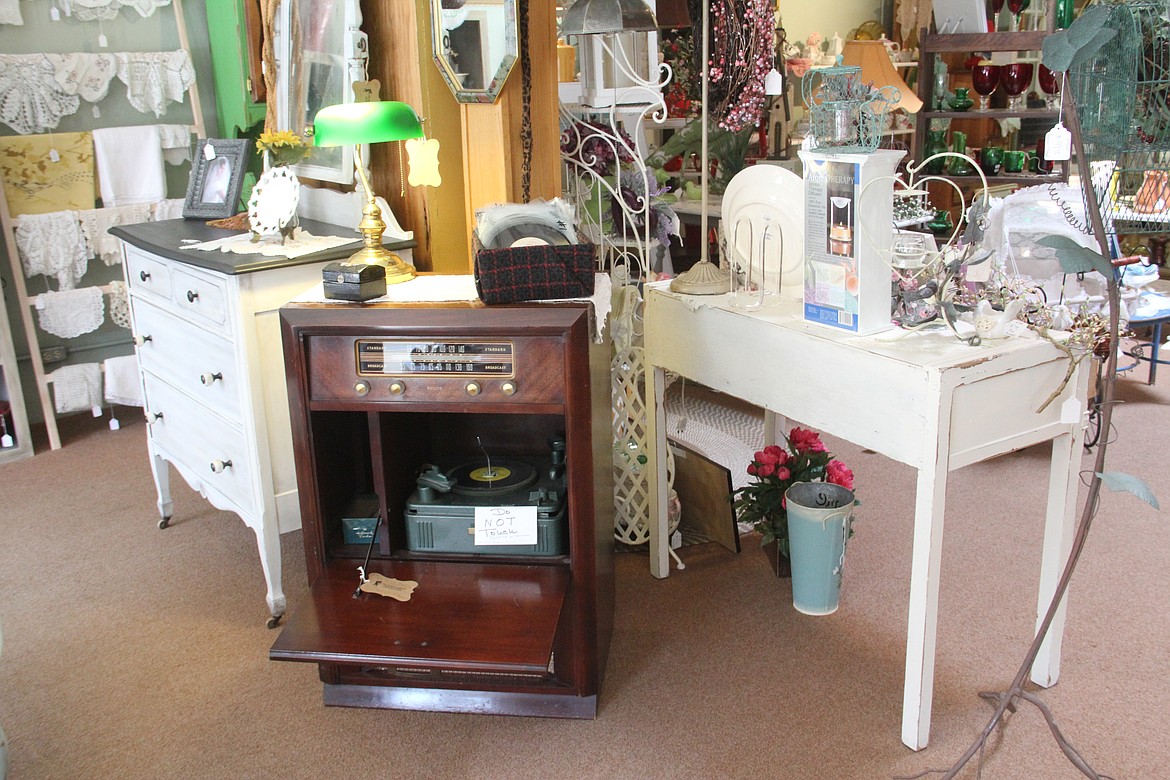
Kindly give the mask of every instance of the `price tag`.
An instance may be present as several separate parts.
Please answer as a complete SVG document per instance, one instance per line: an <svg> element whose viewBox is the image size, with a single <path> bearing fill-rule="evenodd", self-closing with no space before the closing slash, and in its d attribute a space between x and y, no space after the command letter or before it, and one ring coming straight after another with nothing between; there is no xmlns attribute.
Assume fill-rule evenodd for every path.
<svg viewBox="0 0 1170 780"><path fill-rule="evenodd" d="M108 41L104 33L100 33L98 37L98 43L99 47L104 48L108 47Z"/></svg>
<svg viewBox="0 0 1170 780"><path fill-rule="evenodd" d="M14 444L14 440L12 436L8 434L3 434L5 435L0 435L0 447L7 448L11 448Z"/></svg>
<svg viewBox="0 0 1170 780"><path fill-rule="evenodd" d="M59 162L60 160L60 155L57 149L51 148L49 152L49 160L54 163Z"/></svg>
<svg viewBox="0 0 1170 780"><path fill-rule="evenodd" d="M537 506L500 506L498 507L475 507L474 545L535 545L537 541Z"/></svg>
<svg viewBox="0 0 1170 780"><path fill-rule="evenodd" d="M51 21L60 21L61 16L58 8L54 4L50 9L49 13Z"/></svg>
<svg viewBox="0 0 1170 780"><path fill-rule="evenodd" d="M1071 159L1071 133L1061 123L1057 123L1045 136L1044 147L1045 159L1051 161L1062 161Z"/></svg>
<svg viewBox="0 0 1170 780"><path fill-rule="evenodd" d="M203 155L206 161L210 161L214 159L217 155L215 150L212 144L209 141L204 147Z"/></svg>

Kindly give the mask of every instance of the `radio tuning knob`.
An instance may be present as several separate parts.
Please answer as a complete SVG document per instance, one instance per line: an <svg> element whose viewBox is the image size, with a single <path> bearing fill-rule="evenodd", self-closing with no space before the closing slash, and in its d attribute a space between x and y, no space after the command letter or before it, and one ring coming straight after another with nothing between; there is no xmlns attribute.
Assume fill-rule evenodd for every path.
<svg viewBox="0 0 1170 780"><path fill-rule="evenodd" d="M392 381L389 386L389 391L392 396L400 396L404 394L406 387L404 383L400 381Z"/></svg>
<svg viewBox="0 0 1170 780"><path fill-rule="evenodd" d="M476 382L470 382L465 386L465 390L468 395L473 397L479 395L481 391L481 386Z"/></svg>
<svg viewBox="0 0 1170 780"><path fill-rule="evenodd" d="M501 391L504 396L510 396L514 395L517 389L516 383L512 381L506 381L501 384Z"/></svg>
<svg viewBox="0 0 1170 780"><path fill-rule="evenodd" d="M355 392L361 397L369 393L370 387L368 383L364 381L359 381L355 383L354 388Z"/></svg>

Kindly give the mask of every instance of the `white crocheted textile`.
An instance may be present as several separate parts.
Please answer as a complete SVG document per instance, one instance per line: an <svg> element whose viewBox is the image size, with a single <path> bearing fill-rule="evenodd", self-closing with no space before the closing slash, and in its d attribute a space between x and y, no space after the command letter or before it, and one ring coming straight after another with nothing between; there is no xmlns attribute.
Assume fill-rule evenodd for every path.
<svg viewBox="0 0 1170 780"><path fill-rule="evenodd" d="M157 117L164 116L168 102L183 100L186 92L195 82L195 72L188 53L184 49L166 52L121 52L114 55L117 61L117 76L128 87L128 99L132 106L143 113L152 113Z"/></svg>
<svg viewBox="0 0 1170 780"><path fill-rule="evenodd" d="M20 134L40 133L57 127L61 118L76 113L80 104L78 96L64 92L56 80L56 68L46 54L19 55L15 54L0 54L0 121L7 125Z"/></svg>
<svg viewBox="0 0 1170 780"><path fill-rule="evenodd" d="M71 0L73 13L77 19L84 21L102 20L106 21L114 19L123 7L128 7L134 9L143 17L150 17L157 8L170 5L171 0Z"/></svg>
<svg viewBox="0 0 1170 780"><path fill-rule="evenodd" d="M182 198L173 198L164 200L152 205L152 210L151 221L163 221L181 218L184 205L186 200Z"/></svg>
<svg viewBox="0 0 1170 780"><path fill-rule="evenodd" d="M54 79L65 94L76 95L90 102L98 102L107 96L110 83L116 74L116 62L113 54L91 53L82 53L53 53L45 55L53 65L55 72Z"/></svg>
<svg viewBox="0 0 1170 780"><path fill-rule="evenodd" d="M88 265L88 257L77 211L61 211L42 214L22 215L16 218L15 237L19 254L27 276L42 274L55 277L61 290L72 290L85 273Z"/></svg>
<svg viewBox="0 0 1170 780"><path fill-rule="evenodd" d="M72 290L43 293L37 296L35 300L39 323L42 329L51 334L63 338L72 338L97 329L104 321L104 295L101 288L92 286Z"/></svg>
<svg viewBox="0 0 1170 780"><path fill-rule="evenodd" d="M122 262L121 245L119 239L107 232L109 228L117 225L134 224L150 221L154 203L139 203L107 208L86 210L77 212L88 256L92 258L99 258L108 266Z"/></svg>
<svg viewBox="0 0 1170 780"><path fill-rule="evenodd" d="M23 19L20 11L19 0L0 0L0 24L19 25L23 25Z"/></svg>
<svg viewBox="0 0 1170 780"><path fill-rule="evenodd" d="M127 286L125 282L114 281L109 284L108 297L109 319L120 327L130 329L131 323L129 309Z"/></svg>
<svg viewBox="0 0 1170 780"><path fill-rule="evenodd" d="M101 380L101 366L95 362L61 367L48 375L52 382L55 407L58 414L89 410L102 405Z"/></svg>

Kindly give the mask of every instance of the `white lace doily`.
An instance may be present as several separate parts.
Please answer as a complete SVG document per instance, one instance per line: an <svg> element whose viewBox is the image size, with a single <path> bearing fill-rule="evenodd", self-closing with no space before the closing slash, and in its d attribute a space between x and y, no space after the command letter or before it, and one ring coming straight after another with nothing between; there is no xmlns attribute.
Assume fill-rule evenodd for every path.
<svg viewBox="0 0 1170 780"><path fill-rule="evenodd" d="M340 246L359 243L362 239L354 237L326 236L315 236L298 227L283 244L279 243L254 242L250 233L237 234L205 242L185 245L181 249L230 252L241 254L259 254L265 256L295 258Z"/></svg>
<svg viewBox="0 0 1170 780"><path fill-rule="evenodd" d="M40 327L47 333L63 338L73 338L97 329L104 321L104 295L100 287L87 287L72 290L43 293L37 296L35 301Z"/></svg>
<svg viewBox="0 0 1170 780"><path fill-rule="evenodd" d="M131 325L128 300L127 287L124 282L114 281L109 284L109 314L110 320L120 327L129 329Z"/></svg>
<svg viewBox="0 0 1170 780"><path fill-rule="evenodd" d="M45 55L53 65L55 72L54 79L63 92L70 95L76 95L90 102L98 102L107 96L110 83L116 74L116 62L113 54L90 53L55 53Z"/></svg>
<svg viewBox="0 0 1170 780"><path fill-rule="evenodd" d="M77 213L85 243L87 253L90 257L99 258L108 266L120 263L122 259L120 239L108 233L108 229L117 225L140 223L150 221L154 203L140 203L127 205L81 211Z"/></svg>
<svg viewBox="0 0 1170 780"><path fill-rule="evenodd" d="M78 96L64 93L56 80L56 68L45 54L25 55L0 54L0 121L7 125L20 134L40 133L57 127L61 118L76 113L80 104Z"/></svg>
<svg viewBox="0 0 1170 780"><path fill-rule="evenodd" d="M168 102L183 101L186 91L195 83L195 72L187 50L178 50L166 52L121 52L114 55L117 62L117 76L127 87L129 103L142 113L153 113L157 118L165 115Z"/></svg>
<svg viewBox="0 0 1170 780"><path fill-rule="evenodd" d="M135 10L143 17L150 17L157 8L170 5L171 0L71 0L73 13L80 21L90 21L97 20L108 21L114 19L123 7L129 7Z"/></svg>
<svg viewBox="0 0 1170 780"><path fill-rule="evenodd" d="M86 272L88 265L88 257L77 211L61 211L42 214L22 215L16 219L15 236L18 250L26 276L41 274L55 277L61 290L71 290Z"/></svg>

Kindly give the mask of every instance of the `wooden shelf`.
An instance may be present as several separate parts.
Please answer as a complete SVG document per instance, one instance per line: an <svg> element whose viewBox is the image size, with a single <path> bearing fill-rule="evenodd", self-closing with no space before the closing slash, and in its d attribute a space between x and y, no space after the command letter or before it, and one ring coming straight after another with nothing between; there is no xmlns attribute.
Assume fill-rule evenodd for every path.
<svg viewBox="0 0 1170 780"><path fill-rule="evenodd" d="M963 51L975 52L994 51L1029 51L1042 49L1043 40L1050 33L1046 31L1026 31L1020 32L968 33L956 34L928 34L920 39L920 53L929 54Z"/></svg>
<svg viewBox="0 0 1170 780"><path fill-rule="evenodd" d="M952 119L969 120L1014 118L1029 119L1048 119L1055 120L1059 114L1058 110L1038 109L1010 110L1011 109L992 109L984 110L955 111L951 110L930 110L924 109L918 113L919 118L932 119Z"/></svg>

